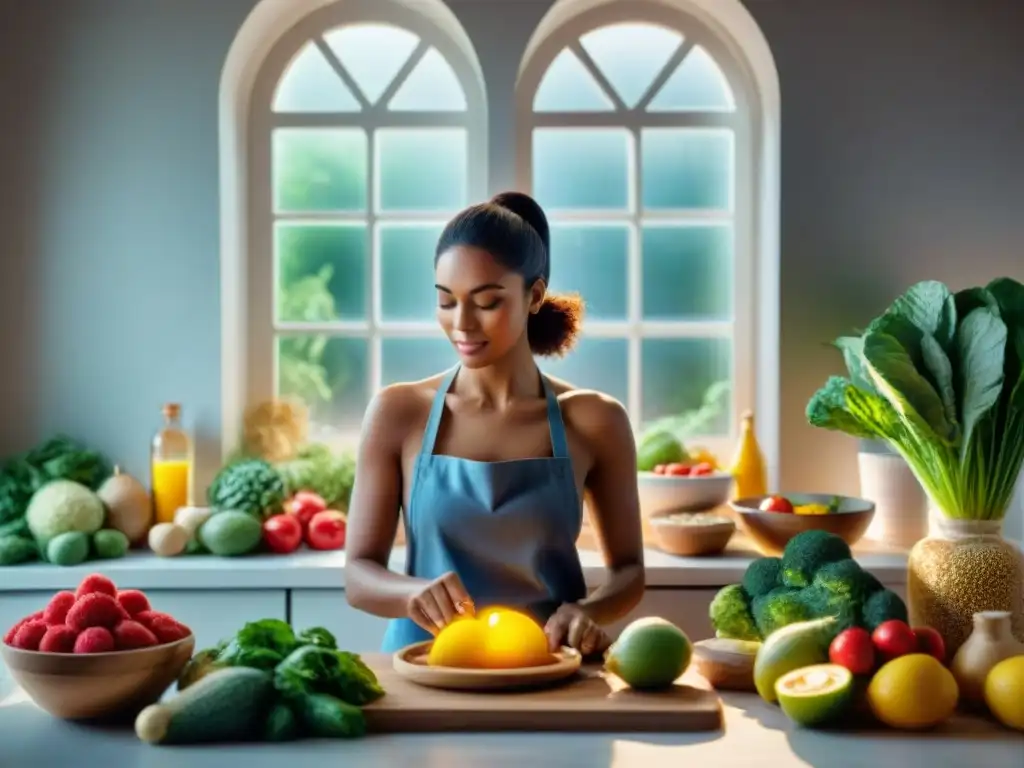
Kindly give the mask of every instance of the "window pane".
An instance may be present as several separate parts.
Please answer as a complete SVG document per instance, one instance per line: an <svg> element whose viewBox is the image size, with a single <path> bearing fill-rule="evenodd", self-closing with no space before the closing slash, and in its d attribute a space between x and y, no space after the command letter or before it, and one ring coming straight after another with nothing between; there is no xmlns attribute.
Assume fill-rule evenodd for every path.
<svg viewBox="0 0 1024 768"><path fill-rule="evenodd" d="M629 206L629 194L632 142L629 132L622 129L535 129L533 133L533 178L534 194L542 206L556 209L627 210Z"/></svg>
<svg viewBox="0 0 1024 768"><path fill-rule="evenodd" d="M642 343L642 394L643 408L642 419L644 423L664 417L695 416L709 394L716 405L706 409L692 433L704 436L729 435L732 419L730 399L721 397L723 386L720 382L730 382L732 374L731 343L730 339L645 339Z"/></svg>
<svg viewBox="0 0 1024 768"><path fill-rule="evenodd" d="M368 400L367 373L367 340L360 338L331 337L323 334L291 334L278 337L278 395L300 398L310 410L311 426L324 426L346 431L358 429Z"/></svg>
<svg viewBox="0 0 1024 768"><path fill-rule="evenodd" d="M433 255L444 224L381 224L378 229L381 279L380 297L381 317L384 322L407 321L434 321L436 317L437 295L434 283Z"/></svg>
<svg viewBox="0 0 1024 768"><path fill-rule="evenodd" d="M564 380L578 387L598 390L615 398L623 403L627 402L628 377L627 373L628 351L626 339L606 339L589 337L580 339L574 349L563 358L539 358L538 363L541 370L548 374Z"/></svg>
<svg viewBox="0 0 1024 768"><path fill-rule="evenodd" d="M732 204L733 134L727 130L683 129L644 129L642 133L642 204L647 209L706 209L731 210Z"/></svg>
<svg viewBox="0 0 1024 768"><path fill-rule="evenodd" d="M362 111L359 102L328 62L318 47L312 43L307 43L287 67L277 87L272 108L277 112L306 112L321 113Z"/></svg>
<svg viewBox="0 0 1024 768"><path fill-rule="evenodd" d="M682 42L682 36L668 28L646 23L622 23L602 27L586 34L580 40L581 44L608 80L613 85L627 107L635 106L655 78L664 68L671 56Z"/></svg>
<svg viewBox="0 0 1024 768"><path fill-rule="evenodd" d="M642 233L643 315L648 320L689 320L730 319L732 312L732 231L729 225L659 226L645 226Z"/></svg>
<svg viewBox="0 0 1024 768"><path fill-rule="evenodd" d="M542 78L534 98L533 109L537 112L566 111L614 111L614 104L588 70L574 53L568 49L563 49L552 62Z"/></svg>
<svg viewBox="0 0 1024 768"><path fill-rule="evenodd" d="M466 97L461 84L451 65L436 48L430 48L415 66L388 104L389 110L420 111L464 111L467 107Z"/></svg>
<svg viewBox="0 0 1024 768"><path fill-rule="evenodd" d="M397 382L415 381L435 375L449 369L458 362L457 356L448 340L438 330L438 337L426 338L382 338L381 364L382 368L382 387Z"/></svg>
<svg viewBox="0 0 1024 768"><path fill-rule="evenodd" d="M579 291L586 303L586 318L596 320L625 320L627 316L628 255L630 244L630 227L626 225L581 225L551 225L551 239L553 260L550 290L554 292Z"/></svg>
<svg viewBox="0 0 1024 768"><path fill-rule="evenodd" d="M335 320L366 319L366 273L369 257L367 232L365 225L343 224L304 224L278 223L275 228L276 271L279 290L277 296L277 320L288 322L323 322Z"/></svg>
<svg viewBox="0 0 1024 768"><path fill-rule="evenodd" d="M325 129L285 128L274 130L272 138L274 206L278 212L330 211L346 211L365 210L367 203L368 140L365 132L359 129Z"/></svg>
<svg viewBox="0 0 1024 768"><path fill-rule="evenodd" d="M375 103L382 95L414 50L419 39L415 34L395 26L380 24L355 24L331 30L323 38L370 103Z"/></svg>
<svg viewBox="0 0 1024 768"><path fill-rule="evenodd" d="M379 211L451 211L464 207L467 203L467 132L463 129L381 129L376 133L377 149Z"/></svg>
<svg viewBox="0 0 1024 768"><path fill-rule="evenodd" d="M718 65L703 47L696 46L670 76L648 106L648 111L659 112L692 111L731 111L735 109L734 97L730 85Z"/></svg>

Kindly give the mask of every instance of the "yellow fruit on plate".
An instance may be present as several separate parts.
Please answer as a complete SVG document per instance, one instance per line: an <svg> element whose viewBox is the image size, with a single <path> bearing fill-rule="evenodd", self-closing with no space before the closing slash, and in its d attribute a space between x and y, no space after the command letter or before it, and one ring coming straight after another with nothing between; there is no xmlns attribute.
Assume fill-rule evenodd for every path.
<svg viewBox="0 0 1024 768"><path fill-rule="evenodd" d="M872 712L878 720L891 727L901 729L923 729L935 726L947 720L954 713L959 697L958 686L951 672L932 655L916 653L899 657L883 665L872 678L867 688L867 700Z"/></svg>
<svg viewBox="0 0 1024 768"><path fill-rule="evenodd" d="M440 666L464 668L482 668L487 666L485 653L487 629L484 623L469 617L456 620L449 624L436 636L429 652L427 662L429 666Z"/></svg>
<svg viewBox="0 0 1024 768"><path fill-rule="evenodd" d="M1024 655L1018 655L1004 660L995 665L986 676L984 687L984 696L985 702L996 719L1009 728L1024 731Z"/></svg>

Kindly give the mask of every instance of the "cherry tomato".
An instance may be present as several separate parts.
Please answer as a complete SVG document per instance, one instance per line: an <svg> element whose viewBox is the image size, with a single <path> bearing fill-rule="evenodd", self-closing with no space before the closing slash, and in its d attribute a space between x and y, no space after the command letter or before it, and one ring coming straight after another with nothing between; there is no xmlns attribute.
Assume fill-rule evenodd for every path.
<svg viewBox="0 0 1024 768"><path fill-rule="evenodd" d="M762 501L760 506L760 510L770 512L785 513L794 514L794 509L792 504L789 500L782 496L771 496Z"/></svg>
<svg viewBox="0 0 1024 768"><path fill-rule="evenodd" d="M667 466L665 474L672 476L689 476L691 473L691 467L688 465L680 463L672 463Z"/></svg>
<svg viewBox="0 0 1024 768"><path fill-rule="evenodd" d="M662 475L666 474L667 465L663 464L659 464L654 467L653 471L655 474Z"/></svg>
<svg viewBox="0 0 1024 768"><path fill-rule="evenodd" d="M306 542L312 549L321 550L335 550L342 549L345 544L347 522L344 514L336 510L327 510L316 513L312 518L306 532Z"/></svg>
<svg viewBox="0 0 1024 768"><path fill-rule="evenodd" d="M710 464L706 462L701 462L692 467L691 476L707 476L714 473L714 467Z"/></svg>
<svg viewBox="0 0 1024 768"><path fill-rule="evenodd" d="M270 550L277 553L286 554L294 551L302 544L303 532L301 523L297 516L286 514L279 514L268 518L263 525L263 538Z"/></svg>
<svg viewBox="0 0 1024 768"><path fill-rule="evenodd" d="M324 499L316 493L309 491L300 491L285 503L285 512L296 516L304 529L309 525L310 521L314 515L327 509L327 505Z"/></svg>

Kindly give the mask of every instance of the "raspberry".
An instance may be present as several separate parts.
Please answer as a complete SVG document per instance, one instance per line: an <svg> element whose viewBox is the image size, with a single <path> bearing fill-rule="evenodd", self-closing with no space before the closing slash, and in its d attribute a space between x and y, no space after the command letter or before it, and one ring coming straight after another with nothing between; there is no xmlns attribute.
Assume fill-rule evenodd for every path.
<svg viewBox="0 0 1024 768"><path fill-rule="evenodd" d="M117 589L113 582L107 577L101 574L90 574L84 578L78 587L75 594L76 598L80 598L88 594L95 593L100 593L108 595L115 598L117 594Z"/></svg>
<svg viewBox="0 0 1024 768"><path fill-rule="evenodd" d="M113 634L116 646L120 650L129 650L157 645L159 641L152 631L136 621L132 620L124 620L115 627Z"/></svg>
<svg viewBox="0 0 1024 768"><path fill-rule="evenodd" d="M189 628L181 624L169 616L162 614L158 614L150 619L149 628L161 643L168 643L175 642L189 636L192 632Z"/></svg>
<svg viewBox="0 0 1024 768"><path fill-rule="evenodd" d="M6 645L13 646L14 638L17 632L30 618L26 617L19 620L7 630L4 636L3 641Z"/></svg>
<svg viewBox="0 0 1024 768"><path fill-rule="evenodd" d="M100 653L109 652L115 650L115 645L113 637L108 629L94 626L86 628L78 636L74 644L73 652L77 654Z"/></svg>
<svg viewBox="0 0 1024 768"><path fill-rule="evenodd" d="M69 591L65 590L56 593L47 605L43 612L43 619L48 626L61 625L65 623L68 611L74 604L76 600L75 594Z"/></svg>
<svg viewBox="0 0 1024 768"><path fill-rule="evenodd" d="M49 627L39 643L39 650L43 652L60 653L71 653L75 645L77 634L72 628L65 625L53 625Z"/></svg>
<svg viewBox="0 0 1024 768"><path fill-rule="evenodd" d="M117 595L117 599L120 604L130 616L134 616L142 612L151 610L148 599L144 593L139 590L129 589L119 591Z"/></svg>
<svg viewBox="0 0 1024 768"><path fill-rule="evenodd" d="M127 614L114 597L104 593L92 593L81 596L67 613L66 624L76 630L81 631L91 627L102 627L111 628L117 625L122 619L129 618Z"/></svg>
<svg viewBox="0 0 1024 768"><path fill-rule="evenodd" d="M18 629L13 638L12 645L17 648L23 650L35 651L39 650L40 642L47 631L47 625L40 619L33 619L26 622Z"/></svg>

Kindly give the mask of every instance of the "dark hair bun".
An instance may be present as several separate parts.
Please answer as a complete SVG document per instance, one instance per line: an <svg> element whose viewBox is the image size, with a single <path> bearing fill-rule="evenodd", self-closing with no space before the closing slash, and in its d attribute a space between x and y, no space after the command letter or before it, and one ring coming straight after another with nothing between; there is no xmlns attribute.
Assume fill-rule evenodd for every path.
<svg viewBox="0 0 1024 768"><path fill-rule="evenodd" d="M531 314L528 320L527 331L529 346L534 354L546 357L555 356L562 357L573 348L580 333L585 309L584 301L575 292L565 294L547 294L537 314Z"/></svg>
<svg viewBox="0 0 1024 768"><path fill-rule="evenodd" d="M506 191L498 194L491 198L490 203L515 213L533 227L540 237L546 250L550 251L550 236L547 218L541 206L530 196L524 193L513 191Z"/></svg>

